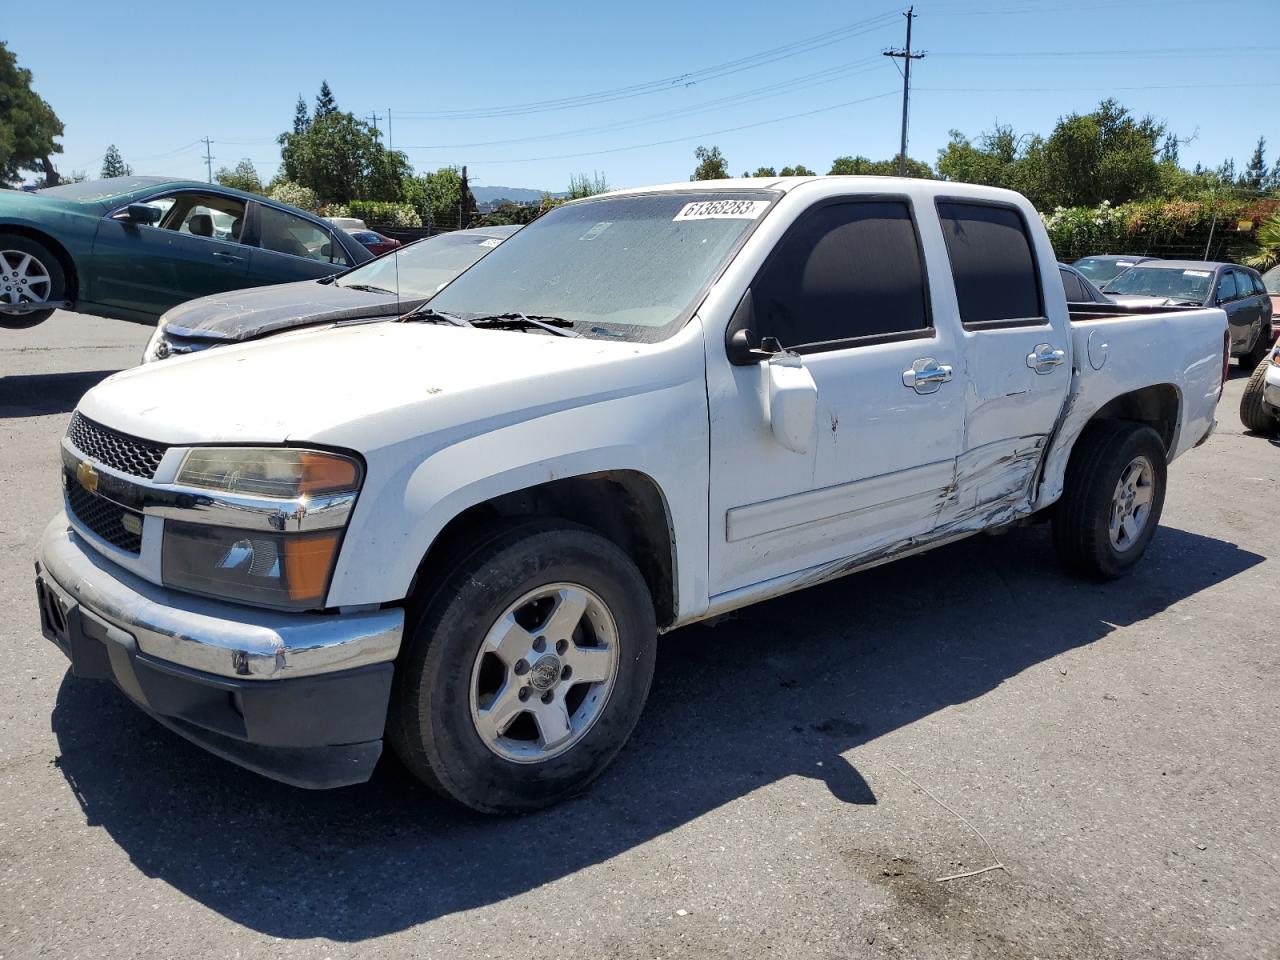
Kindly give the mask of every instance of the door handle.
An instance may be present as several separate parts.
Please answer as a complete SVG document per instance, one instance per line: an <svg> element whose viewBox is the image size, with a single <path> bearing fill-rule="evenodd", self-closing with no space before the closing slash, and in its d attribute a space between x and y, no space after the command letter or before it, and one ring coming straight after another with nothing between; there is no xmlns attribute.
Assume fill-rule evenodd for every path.
<svg viewBox="0 0 1280 960"><path fill-rule="evenodd" d="M922 395L934 393L939 389L942 383L949 382L953 377L953 369L950 365L940 364L933 357L918 359L914 362L912 368L903 372L902 377L903 385Z"/></svg>
<svg viewBox="0 0 1280 960"><path fill-rule="evenodd" d="M244 258L226 251L214 251L212 255L217 258L230 262L243 262Z"/></svg>
<svg viewBox="0 0 1280 960"><path fill-rule="evenodd" d="M1027 355L1026 360L1027 366L1034 370L1037 374L1049 374L1053 368L1065 362L1066 354L1065 350L1056 348L1046 342L1036 346L1033 352Z"/></svg>

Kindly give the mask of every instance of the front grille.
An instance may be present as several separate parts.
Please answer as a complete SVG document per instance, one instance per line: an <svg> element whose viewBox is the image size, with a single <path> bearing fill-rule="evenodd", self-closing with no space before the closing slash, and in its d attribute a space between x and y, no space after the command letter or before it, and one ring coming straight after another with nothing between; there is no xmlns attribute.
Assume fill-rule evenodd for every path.
<svg viewBox="0 0 1280 960"><path fill-rule="evenodd" d="M66 435L75 448L84 454L119 472L146 479L153 479L167 447L109 429L75 412Z"/></svg>
<svg viewBox="0 0 1280 960"><path fill-rule="evenodd" d="M70 510L81 524L112 545L134 554L140 554L141 536L126 529L122 521L127 514L136 519L141 530L142 515L89 492L74 480L68 480L67 489Z"/></svg>

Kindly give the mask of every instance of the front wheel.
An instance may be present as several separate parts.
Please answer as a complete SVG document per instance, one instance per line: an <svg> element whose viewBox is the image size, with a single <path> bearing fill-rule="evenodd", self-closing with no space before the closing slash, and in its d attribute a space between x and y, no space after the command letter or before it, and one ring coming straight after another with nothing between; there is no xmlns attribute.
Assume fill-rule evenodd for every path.
<svg viewBox="0 0 1280 960"><path fill-rule="evenodd" d="M1252 369L1269 357L1272 348L1275 342L1275 336L1273 328L1268 324L1259 331L1255 344L1249 353L1240 358L1240 366L1245 369Z"/></svg>
<svg viewBox="0 0 1280 960"><path fill-rule="evenodd" d="M1240 415L1242 423L1248 431L1266 435L1275 434L1280 427L1280 422L1273 411L1264 404L1264 396L1265 378L1269 364L1268 360L1263 360L1257 366L1246 385L1242 395L1240 406Z"/></svg>
<svg viewBox="0 0 1280 960"><path fill-rule="evenodd" d="M634 562L612 542L586 528L558 522L534 521L490 532L425 602L398 664L388 725L390 741L404 764L424 783L447 797L483 813L520 813L547 806L581 791L606 768L632 732L647 697L655 662L656 626L649 590Z"/></svg>
<svg viewBox="0 0 1280 960"><path fill-rule="evenodd" d="M1166 453L1159 435L1150 427L1130 421L1103 421L1089 425L1076 443L1066 473L1064 492L1054 511L1053 528L1055 546L1062 562L1070 571L1096 580L1118 578L1135 565L1142 557L1158 525L1165 495L1166 473Z"/></svg>
<svg viewBox="0 0 1280 960"><path fill-rule="evenodd" d="M37 325L53 314L53 308L33 309L28 312L15 314L2 311L5 306L36 307L40 303L61 301L65 298L66 286L65 274L57 258L43 245L24 236L12 234L0 234L0 329L21 329Z"/></svg>

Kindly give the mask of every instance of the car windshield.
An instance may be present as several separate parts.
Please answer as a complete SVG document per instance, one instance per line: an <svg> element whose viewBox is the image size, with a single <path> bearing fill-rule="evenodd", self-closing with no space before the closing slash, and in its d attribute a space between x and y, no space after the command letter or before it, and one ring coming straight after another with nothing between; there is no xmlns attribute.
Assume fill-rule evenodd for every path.
<svg viewBox="0 0 1280 960"><path fill-rule="evenodd" d="M1095 258L1085 258L1075 262L1073 266L1095 284L1105 283L1135 264L1135 260L1118 260Z"/></svg>
<svg viewBox="0 0 1280 960"><path fill-rule="evenodd" d="M335 284L342 287L372 287L398 294L401 300L421 300L432 296L440 288L487 254L501 242L500 238L474 234L444 234L415 243L346 273ZM377 242L377 235L371 235L372 242Z"/></svg>
<svg viewBox="0 0 1280 960"><path fill-rule="evenodd" d="M99 201L126 194L163 182L151 177L119 177L107 179L88 180L64 184L35 191L38 195L54 197L64 200L81 201Z"/></svg>
<svg viewBox="0 0 1280 960"><path fill-rule="evenodd" d="M1146 296L1203 303L1207 299L1213 283L1214 269L1155 267L1140 265L1127 270L1107 284L1105 292L1109 294Z"/></svg>
<svg viewBox="0 0 1280 960"><path fill-rule="evenodd" d="M562 318L583 334L653 342L667 337L690 316L698 300L757 219L764 215L777 193L767 191L707 191L605 197L564 205L532 222L433 298L431 307L467 319L507 314Z"/></svg>
<svg viewBox="0 0 1280 960"><path fill-rule="evenodd" d="M1268 293L1274 295L1280 295L1280 263L1262 274L1262 280L1265 288Z"/></svg>

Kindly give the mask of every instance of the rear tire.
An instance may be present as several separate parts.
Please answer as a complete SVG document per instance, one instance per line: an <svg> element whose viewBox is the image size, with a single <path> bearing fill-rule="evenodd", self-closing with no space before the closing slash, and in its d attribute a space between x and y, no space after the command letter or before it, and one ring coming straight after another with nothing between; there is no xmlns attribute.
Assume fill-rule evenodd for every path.
<svg viewBox="0 0 1280 960"><path fill-rule="evenodd" d="M1166 478L1166 451L1158 434L1148 426L1128 421L1102 420L1089 425L1076 444L1067 468L1064 490L1053 516L1053 535L1059 558L1071 572L1094 580L1109 580L1123 575L1140 560L1157 528L1163 506Z"/></svg>
<svg viewBox="0 0 1280 960"><path fill-rule="evenodd" d="M631 734L647 697L655 663L656 621L648 587L633 561L614 544L586 527L539 519L486 532L421 606L396 668L387 731L395 752L415 777L446 797L485 814L516 814L548 806L584 790L611 762Z"/></svg>
<svg viewBox="0 0 1280 960"><path fill-rule="evenodd" d="M43 244L17 234L0 233L0 305L6 304L64 300L66 293L66 278L60 262ZM50 308L17 315L0 312L0 329L22 329L35 326L47 319L55 310Z"/></svg>
<svg viewBox="0 0 1280 960"><path fill-rule="evenodd" d="M1274 435L1280 428L1280 423L1275 414L1269 411L1263 401L1264 382L1269 363L1265 358L1257 366L1246 385L1240 402L1240 417L1243 425L1249 431L1266 435Z"/></svg>

